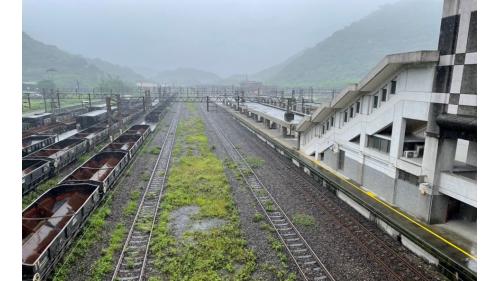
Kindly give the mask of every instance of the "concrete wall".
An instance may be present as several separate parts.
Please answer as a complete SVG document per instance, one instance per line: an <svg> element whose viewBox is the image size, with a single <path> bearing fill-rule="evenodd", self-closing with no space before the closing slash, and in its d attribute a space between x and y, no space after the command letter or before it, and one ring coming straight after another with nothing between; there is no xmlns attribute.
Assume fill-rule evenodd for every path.
<svg viewBox="0 0 500 281"><path fill-rule="evenodd" d="M330 167L336 170L338 169L338 153L335 154L331 149L328 149L324 151L324 158L323 162Z"/></svg>
<svg viewBox="0 0 500 281"><path fill-rule="evenodd" d="M363 169L363 186L364 186L376 194L383 199L388 202L393 203L395 179L390 177L385 174L378 171L364 164Z"/></svg>
<svg viewBox="0 0 500 281"><path fill-rule="evenodd" d="M347 152L344 159L344 169L342 170L338 170L340 171L346 176L359 183L361 183L362 177L362 167L360 163L355 160L348 157Z"/></svg>
<svg viewBox="0 0 500 281"><path fill-rule="evenodd" d="M429 203L430 197L426 195L422 195L419 190L418 186L403 180L396 179L395 204L408 213L415 216L420 219L427 221L429 212Z"/></svg>

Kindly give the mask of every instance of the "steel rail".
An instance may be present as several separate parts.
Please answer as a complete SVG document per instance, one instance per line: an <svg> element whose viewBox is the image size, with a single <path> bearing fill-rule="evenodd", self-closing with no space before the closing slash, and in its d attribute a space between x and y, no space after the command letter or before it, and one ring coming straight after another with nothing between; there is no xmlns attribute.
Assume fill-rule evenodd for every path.
<svg viewBox="0 0 500 281"><path fill-rule="evenodd" d="M307 188L310 192L308 193L302 188L292 185L293 189L300 193L306 198L308 196L316 200L309 202L319 205L324 211L328 213L333 210L332 218L352 239L358 245L379 264L386 273L398 280L429 280L429 277L425 276L422 272L401 255L396 252L388 243L368 229L367 227L349 213L337 206L328 198L327 191L313 188ZM311 177L302 177L294 173L294 180L298 182L303 181L307 182L317 187L317 182ZM277 161L281 162L289 169L296 169L298 168L289 161L285 161L283 155L278 154ZM289 173L285 173L283 169L277 169L278 173L284 177L289 177ZM403 265L413 273L413 276L408 276L409 273L401 268L393 268L397 266L402 267ZM358 234L361 230L362 234Z"/></svg>
<svg viewBox="0 0 500 281"><path fill-rule="evenodd" d="M147 259L147 255L158 210L165 185L166 174L169 167L170 161L175 140L175 134L180 116L180 110L178 106L174 117L168 129L167 136L164 141L146 188L144 192L137 211L123 247L113 275L111 280L141 280L144 274ZM147 223L149 227L146 231L139 223ZM141 250L144 251L141 256Z"/></svg>
<svg viewBox="0 0 500 281"><path fill-rule="evenodd" d="M69 241L72 241L63 249L69 249L69 253L66 253L66 250L61 251L55 261L53 261L49 267L52 268L47 272L41 275L41 280L45 280L46 278L50 277L54 270L52 267L57 264L59 260L63 259L65 255L71 255L75 251L76 247L71 247L71 245L77 245L79 242L89 230L89 229L84 226L81 230L74 233L72 237ZM94 212L94 211L108 203L117 190L116 188L113 188L105 194L103 199L92 209L91 214L85 218L85 223L82 223L83 226L86 222ZM139 155L135 154L132 158L127 164L127 169L131 168L135 163ZM112 186L118 187L122 182L124 178L122 175L124 173L120 173L120 175L116 182ZM140 147L142 148L149 144L149 142L153 139L155 135L151 134L151 139L143 142ZM61 266L66 265L67 261L65 259ZM112 142L107 142L106 145ZM79 239L75 237L80 236ZM158 125L161 121L157 123Z"/></svg>
<svg viewBox="0 0 500 281"><path fill-rule="evenodd" d="M225 149L236 164L239 171L254 197L278 235L278 236L296 265L300 273L305 280L312 280L316 281L323 280L329 280L334 281L336 280L326 268L319 258L277 202L264 185L248 163L235 146L212 120L204 114L206 119L215 130Z"/></svg>

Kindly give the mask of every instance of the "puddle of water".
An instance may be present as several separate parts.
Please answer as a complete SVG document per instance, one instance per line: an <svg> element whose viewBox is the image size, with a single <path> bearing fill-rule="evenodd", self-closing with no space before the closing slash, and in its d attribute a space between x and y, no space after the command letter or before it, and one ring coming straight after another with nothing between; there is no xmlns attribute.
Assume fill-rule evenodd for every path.
<svg viewBox="0 0 500 281"><path fill-rule="evenodd" d="M213 228L216 228L225 224L225 220L216 218L212 218L214 219L202 219L204 220L194 222L190 228L189 231L207 231Z"/></svg>
<svg viewBox="0 0 500 281"><path fill-rule="evenodd" d="M171 212L170 216L170 220L169 227L173 228L173 233L176 238L181 238L184 233L189 232L200 231L202 232L210 230L210 229L219 227L225 224L226 222L225 220L217 218L209 218L198 220L193 220L191 217L199 212L200 208L197 206L186 206L175 210Z"/></svg>
<svg viewBox="0 0 500 281"><path fill-rule="evenodd" d="M169 225L173 230L174 236L179 239L189 228L191 224L191 216L197 214L200 208L197 206L186 206L175 210L171 212L170 217L170 221Z"/></svg>

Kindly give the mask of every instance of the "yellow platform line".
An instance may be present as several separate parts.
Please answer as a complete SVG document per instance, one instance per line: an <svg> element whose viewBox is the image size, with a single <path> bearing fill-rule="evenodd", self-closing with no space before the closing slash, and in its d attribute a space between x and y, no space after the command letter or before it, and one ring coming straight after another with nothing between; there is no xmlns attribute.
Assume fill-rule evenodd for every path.
<svg viewBox="0 0 500 281"><path fill-rule="evenodd" d="M440 240L464 254L468 257L474 260L477 260L477 257L471 254L465 250L456 245L440 235L436 233L424 225L413 219L407 215L391 206L382 200L377 197L373 192L367 191L356 185L347 180L344 176L333 170L328 167L326 167L317 160L313 160L313 162L322 167L333 173L343 181L348 184L372 198L377 202L381 204L385 207L396 213L427 232Z"/></svg>

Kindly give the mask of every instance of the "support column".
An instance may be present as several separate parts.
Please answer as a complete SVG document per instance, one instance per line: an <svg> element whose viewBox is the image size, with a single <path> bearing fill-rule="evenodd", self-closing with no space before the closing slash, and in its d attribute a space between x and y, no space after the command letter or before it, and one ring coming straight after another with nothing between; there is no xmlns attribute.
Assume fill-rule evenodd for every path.
<svg viewBox="0 0 500 281"><path fill-rule="evenodd" d="M466 163L469 165L476 166L477 168L477 142L469 141Z"/></svg>
<svg viewBox="0 0 500 281"><path fill-rule="evenodd" d="M439 193L438 186L441 172L446 171L452 170L454 164L457 144L457 139L441 138L438 143L437 154L432 191L430 207L429 223L442 223L446 222L447 218L448 202L448 197Z"/></svg>
<svg viewBox="0 0 500 281"><path fill-rule="evenodd" d="M400 111L396 109L394 113L398 116L393 120L392 129L391 140L390 153L391 163L395 163L398 158L402 155L405 135L406 125L406 120L399 115Z"/></svg>

